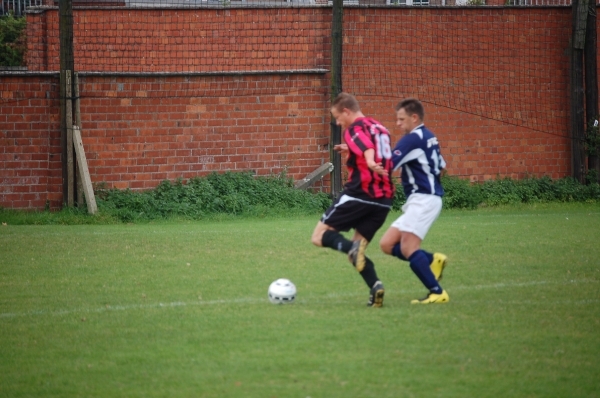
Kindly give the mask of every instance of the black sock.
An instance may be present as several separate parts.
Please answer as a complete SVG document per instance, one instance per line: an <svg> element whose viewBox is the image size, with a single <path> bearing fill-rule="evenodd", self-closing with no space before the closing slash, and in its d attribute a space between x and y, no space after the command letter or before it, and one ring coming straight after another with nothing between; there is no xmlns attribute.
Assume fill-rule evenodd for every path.
<svg viewBox="0 0 600 398"><path fill-rule="evenodd" d="M360 273L361 277L362 277L369 288L372 288L379 279L378 278L374 267L374 263L367 257L365 257L365 265L364 269Z"/></svg>
<svg viewBox="0 0 600 398"><path fill-rule="evenodd" d="M341 252L346 253L351 249L353 242L347 239L342 235L338 231L328 230L324 232L322 239L322 243L323 247L328 247Z"/></svg>

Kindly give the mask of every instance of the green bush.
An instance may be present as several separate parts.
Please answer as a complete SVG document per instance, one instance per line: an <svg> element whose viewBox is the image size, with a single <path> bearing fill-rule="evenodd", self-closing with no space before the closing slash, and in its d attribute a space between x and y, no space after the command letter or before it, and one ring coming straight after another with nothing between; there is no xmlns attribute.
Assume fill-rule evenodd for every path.
<svg viewBox="0 0 600 398"><path fill-rule="evenodd" d="M461 179L457 177L445 176L442 179L442 184L445 190L445 194L443 202L444 208L471 209L475 209L482 201L482 193L479 184L471 184L469 180Z"/></svg>
<svg viewBox="0 0 600 398"><path fill-rule="evenodd" d="M163 181L153 190L139 191L107 189L101 184L95 189L99 212L91 218L85 208L66 208L58 212L25 212L0 208L0 214L5 222L13 224L103 224L119 222L138 222L174 218L194 220L223 215L279 216L320 213L331 204L331 197L324 193L315 193L294 189L292 180L283 174L265 177L244 173L225 172L221 174L213 173L203 177L195 177L185 182L180 178L174 182ZM480 183L471 183L467 180L451 176L446 176L441 179L445 190L444 209L474 209L481 206L493 206L524 203L559 202L579 202L600 203L600 184L583 185L571 178L553 180L549 177L519 179L501 178ZM402 187L398 184L392 208L399 211L406 200Z"/></svg>
<svg viewBox="0 0 600 398"><path fill-rule="evenodd" d="M445 190L444 208L466 208L471 209L481 206L493 206L522 203L563 202L595 202L600 201L600 185L596 183L585 185L579 183L570 177L554 180L547 176L539 178L530 177L520 180L514 180L507 177L473 184L457 177L445 177L441 180Z"/></svg>
<svg viewBox="0 0 600 398"><path fill-rule="evenodd" d="M26 42L26 19L24 16L15 18L12 14L8 14L8 15L0 17L0 66L24 66L24 57L27 45Z"/></svg>
<svg viewBox="0 0 600 398"><path fill-rule="evenodd" d="M405 195L401 184L396 184L396 188L395 195L393 199L392 208L392 210L400 210L402 206L406 201L406 197Z"/></svg>
<svg viewBox="0 0 600 398"><path fill-rule="evenodd" d="M517 181L511 179L507 177L503 179L485 181L481 186L481 192L484 203L491 206L520 203L521 199L518 188Z"/></svg>
<svg viewBox="0 0 600 398"><path fill-rule="evenodd" d="M264 177L256 177L247 172L238 173L228 172L220 174L213 173L203 177L194 177L184 184L181 179L174 182L164 181L153 190L141 192L137 191L112 189L97 189L99 209L123 221L148 220L178 216L191 219L199 219L211 214L252 215L265 215L290 211L308 213L324 211L332 203L329 195L322 193L315 194L294 188L292 180L283 175ZM444 209L474 209L480 206L493 206L524 203L557 202L593 202L600 201L600 184L583 185L571 178L553 180L549 177L533 178L514 180L507 177L478 183L471 183L467 180L452 176L443 176L442 181L445 190ZM399 211L406 200L402 187L398 184L392 208Z"/></svg>
<svg viewBox="0 0 600 398"><path fill-rule="evenodd" d="M190 219L200 219L206 216L216 214L247 215L265 215L289 212L297 213L317 213L327 208L331 202L330 196L323 193L312 193L294 188L291 180L283 175L264 177L260 176L256 177L249 173L239 173L227 172L222 174L212 173L204 177L194 177L184 184L180 178L173 183L166 181L161 182L155 189L147 191L138 191L97 188L98 207L101 212L107 213L124 222L128 222L179 217Z"/></svg>

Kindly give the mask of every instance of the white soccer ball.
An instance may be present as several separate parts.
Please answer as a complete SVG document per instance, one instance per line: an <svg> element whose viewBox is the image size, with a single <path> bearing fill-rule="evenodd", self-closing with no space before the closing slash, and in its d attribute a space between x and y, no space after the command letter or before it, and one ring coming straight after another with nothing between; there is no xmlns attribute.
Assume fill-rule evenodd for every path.
<svg viewBox="0 0 600 398"><path fill-rule="evenodd" d="M289 280L284 278L280 278L270 284L268 291L268 297L272 304L282 304L291 303L295 300L297 291L295 285Z"/></svg>

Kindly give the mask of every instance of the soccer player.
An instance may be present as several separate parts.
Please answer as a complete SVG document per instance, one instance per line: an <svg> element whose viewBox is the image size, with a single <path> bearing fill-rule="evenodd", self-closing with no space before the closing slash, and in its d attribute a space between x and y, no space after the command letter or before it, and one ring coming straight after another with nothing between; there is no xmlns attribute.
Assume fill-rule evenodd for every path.
<svg viewBox="0 0 600 398"><path fill-rule="evenodd" d="M388 130L377 121L363 114L355 97L347 93L342 93L335 98L330 111L338 124L343 130L343 143L335 146L334 150L346 155L346 164L348 171L348 179L339 197L326 211L314 229L311 240L314 245L321 247L328 247L348 254L349 259L364 280L370 290L369 299L367 305L373 307L382 307L384 297L384 287L377 275L373 263L365 254L366 247L377 231L382 226L391 207L395 187L391 180L392 168L390 138ZM354 229L353 240L346 239L340 232Z"/></svg>
<svg viewBox="0 0 600 398"><path fill-rule="evenodd" d="M396 124L405 135L398 142L392 152L392 160L395 170L401 167L401 177L403 189L407 199L402 208L403 213L389 228L380 241L380 246L383 252L409 262L412 270L429 291L428 295L422 299L412 300L411 303L416 304L444 303L449 301L448 293L438 284L448 258L442 253L432 254L421 249L421 242L442 210L442 198L444 191L440 182L440 177L446 164L441 154L437 138L424 124L424 109L421 102L413 98L407 98L396 105Z"/></svg>

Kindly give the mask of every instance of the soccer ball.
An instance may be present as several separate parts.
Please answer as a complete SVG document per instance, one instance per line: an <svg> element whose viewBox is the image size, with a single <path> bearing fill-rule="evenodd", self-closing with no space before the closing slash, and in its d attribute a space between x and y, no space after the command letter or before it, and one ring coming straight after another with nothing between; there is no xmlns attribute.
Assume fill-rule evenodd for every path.
<svg viewBox="0 0 600 398"><path fill-rule="evenodd" d="M290 303L294 302L296 295L297 290L295 285L288 279L280 278L270 284L268 291L268 297L272 304L283 304Z"/></svg>

